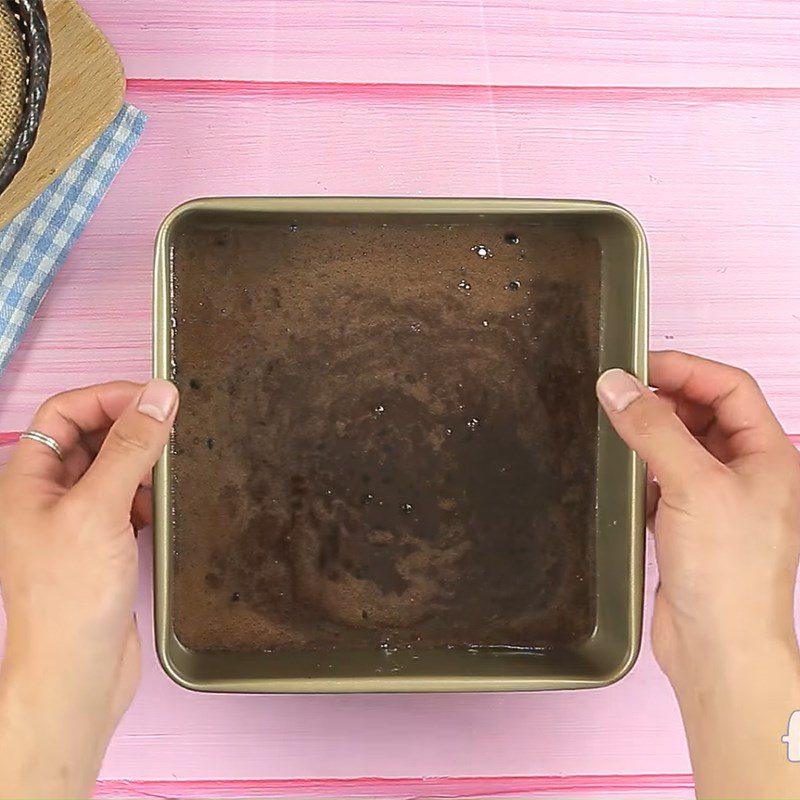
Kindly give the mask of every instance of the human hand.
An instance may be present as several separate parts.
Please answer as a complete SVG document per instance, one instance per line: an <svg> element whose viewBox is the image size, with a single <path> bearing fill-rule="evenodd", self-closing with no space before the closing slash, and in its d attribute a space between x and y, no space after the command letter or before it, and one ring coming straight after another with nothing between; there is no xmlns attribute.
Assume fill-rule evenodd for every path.
<svg viewBox="0 0 800 800"><path fill-rule="evenodd" d="M676 352L651 353L649 378L655 393L621 370L608 371L598 379L597 394L617 433L649 464L648 501L661 580L654 603L652 634L654 655L674 687L684 721L698 797L794 798L800 796L800 772L787 759L780 737L793 710L800 708L800 660L793 622L793 598L800 546L800 460L753 379L739 369Z"/></svg>
<svg viewBox="0 0 800 800"><path fill-rule="evenodd" d="M754 380L742 370L677 352L659 352L650 356L650 381L655 393L619 369L606 372L598 382L598 396L619 436L648 463L651 477L647 491L661 581L654 604L652 636L655 657L677 690L700 687L716 680L750 653L762 661L780 651L795 660L797 648L793 620L793 596L800 549L800 458L778 423Z"/></svg>
<svg viewBox="0 0 800 800"><path fill-rule="evenodd" d="M177 389L166 381L152 381L145 386L121 381L68 392L48 400L37 413L30 428L54 437L63 451L63 462L44 444L22 439L0 479L0 583L7 620L6 653L0 678L0 719L7 721L16 705L24 705L34 720L40 704L55 739L59 738L55 718L61 710L70 727L64 735L84 738L82 757L98 764L111 733L132 699L139 676L139 642L133 617L138 571L134 528L148 523L150 515L149 480L150 470L166 444L178 404ZM48 787L47 793L58 794L58 788ZM77 791L75 783L63 790Z"/></svg>

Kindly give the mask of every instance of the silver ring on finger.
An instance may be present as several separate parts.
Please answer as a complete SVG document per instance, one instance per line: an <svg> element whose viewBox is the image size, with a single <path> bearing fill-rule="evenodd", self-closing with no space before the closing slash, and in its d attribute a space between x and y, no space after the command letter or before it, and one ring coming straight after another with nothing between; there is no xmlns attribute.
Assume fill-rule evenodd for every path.
<svg viewBox="0 0 800 800"><path fill-rule="evenodd" d="M31 429L26 431L20 435L20 439L26 439L37 442L49 448L57 455L59 459L63 461L63 453L61 448L57 441L52 437L39 431Z"/></svg>

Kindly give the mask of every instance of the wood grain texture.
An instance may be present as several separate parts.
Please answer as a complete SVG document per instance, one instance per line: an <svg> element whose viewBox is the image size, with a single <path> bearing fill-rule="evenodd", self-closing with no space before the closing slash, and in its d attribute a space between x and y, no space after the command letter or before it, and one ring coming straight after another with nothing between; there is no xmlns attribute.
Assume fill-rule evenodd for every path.
<svg viewBox="0 0 800 800"><path fill-rule="evenodd" d="M25 164L0 198L0 227L2 227L44 190L111 122L121 107L125 84L121 64L116 54L101 33L74 0L48 0L45 4L53 53L49 88L40 128Z"/></svg>
<svg viewBox="0 0 800 800"><path fill-rule="evenodd" d="M800 122L800 92L735 92L558 90L249 84L239 92L222 83L202 87L134 82L129 98L152 115L143 139L71 255L0 384L0 431L23 428L33 406L52 390L121 373L140 378L149 370L150 275L154 232L168 209L191 196L229 194L346 194L540 196L596 197L622 203L639 216L648 234L652 261L652 346L679 347L741 364L756 373L788 431L800 433L800 376L796 364L800 319L800 285L794 257L800 247L800 168L793 134Z"/></svg>
<svg viewBox="0 0 800 800"><path fill-rule="evenodd" d="M793 260L800 245L800 165L794 132L800 125L800 92L505 89L473 87L184 84L133 82L129 99L151 115L146 134L69 258L0 385L0 432L23 429L36 403L56 389L116 377L145 378L149 369L152 240L159 221L170 208L191 196L214 194L338 194L570 196L607 198L629 207L644 222L652 250L652 339L654 346L676 346L742 364L756 373L787 429L800 434L800 376L796 356L800 332L800 275ZM556 694L380 697L232 697L193 695L173 686L157 665L147 629L143 687L112 745L103 772L105 779L164 780L428 776L688 773L689 768L677 708L647 646L630 677L605 690ZM145 540L138 619L151 618L149 550ZM657 579L651 553L648 559L648 600Z"/></svg>
<svg viewBox="0 0 800 800"><path fill-rule="evenodd" d="M247 0L170 0L84 0L84 5L121 53L128 77L342 82L586 86L718 86L783 87L800 85L800 25L795 0L618 0L590 3L559 0Z"/></svg>
<svg viewBox="0 0 800 800"><path fill-rule="evenodd" d="M611 798L634 793L637 798L694 798L691 775L592 775L574 776L492 777L393 779L367 777L352 779L326 779L214 781L101 781L95 793L95 798L130 797L228 798L326 798L335 797L358 798L404 798L408 800L423 800L427 798L558 798L562 799Z"/></svg>

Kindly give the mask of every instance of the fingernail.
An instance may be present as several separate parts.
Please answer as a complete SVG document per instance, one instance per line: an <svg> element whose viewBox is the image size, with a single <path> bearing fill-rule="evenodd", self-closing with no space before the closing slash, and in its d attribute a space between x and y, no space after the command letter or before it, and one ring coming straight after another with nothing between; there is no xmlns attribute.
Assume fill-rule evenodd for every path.
<svg viewBox="0 0 800 800"><path fill-rule="evenodd" d="M145 386L137 406L137 411L163 423L170 415L175 405L178 395L177 389L171 382L163 380L152 380Z"/></svg>
<svg viewBox="0 0 800 800"><path fill-rule="evenodd" d="M641 383L633 376L621 369L611 369L601 375L597 383L597 393L601 403L608 410L619 413L623 411L640 396L643 388Z"/></svg>

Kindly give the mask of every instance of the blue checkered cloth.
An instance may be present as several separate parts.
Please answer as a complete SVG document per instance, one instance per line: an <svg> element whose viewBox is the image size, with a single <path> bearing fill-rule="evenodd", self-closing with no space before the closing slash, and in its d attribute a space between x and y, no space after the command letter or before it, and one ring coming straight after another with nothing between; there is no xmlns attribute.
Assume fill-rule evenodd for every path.
<svg viewBox="0 0 800 800"><path fill-rule="evenodd" d="M121 167L140 138L146 117L144 113L129 105L124 105L110 126L44 192L0 230L0 374L6 366L58 270Z"/></svg>

